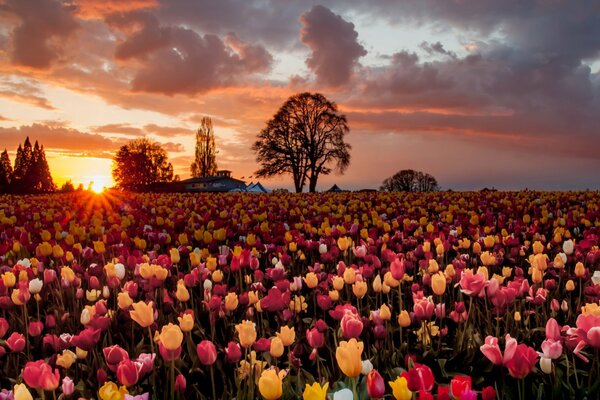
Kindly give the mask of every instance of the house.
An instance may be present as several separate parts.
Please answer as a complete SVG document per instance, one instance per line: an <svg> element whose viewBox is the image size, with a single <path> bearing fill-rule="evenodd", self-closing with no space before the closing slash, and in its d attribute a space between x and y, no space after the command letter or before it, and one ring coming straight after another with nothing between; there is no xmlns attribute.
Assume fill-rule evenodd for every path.
<svg viewBox="0 0 600 400"><path fill-rule="evenodd" d="M180 183L183 187L183 191L190 192L220 192L241 191L245 191L246 187L246 182L231 177L231 171L225 170L218 171L216 176L197 178L191 178L181 181Z"/></svg>
<svg viewBox="0 0 600 400"><path fill-rule="evenodd" d="M251 183L247 185L245 191L251 193L270 193L271 191L263 186L260 182L255 183L251 182Z"/></svg>
<svg viewBox="0 0 600 400"><path fill-rule="evenodd" d="M341 188L339 188L337 184L334 184L331 188L326 191L327 192L343 192L346 190L342 190Z"/></svg>

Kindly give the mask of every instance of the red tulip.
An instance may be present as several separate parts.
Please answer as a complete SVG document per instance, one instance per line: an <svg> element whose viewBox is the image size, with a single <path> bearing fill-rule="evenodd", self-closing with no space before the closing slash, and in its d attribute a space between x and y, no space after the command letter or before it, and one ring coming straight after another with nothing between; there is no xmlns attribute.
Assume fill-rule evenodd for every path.
<svg viewBox="0 0 600 400"><path fill-rule="evenodd" d="M477 296L486 285L485 276L481 273L477 273L475 274L471 271L463 271L461 275L460 284L462 292L470 296Z"/></svg>
<svg viewBox="0 0 600 400"><path fill-rule="evenodd" d="M486 386L482 391L482 400L495 400L496 398L496 390L491 386Z"/></svg>
<svg viewBox="0 0 600 400"><path fill-rule="evenodd" d="M39 336L42 332L44 328L44 324L40 321L31 321L29 325L28 330L28 334L33 337L35 337Z"/></svg>
<svg viewBox="0 0 600 400"><path fill-rule="evenodd" d="M538 358L537 352L532 348L524 344L519 344L516 349L514 356L506 365L509 370L511 376L517 379L522 379L535 369L534 368Z"/></svg>
<svg viewBox="0 0 600 400"><path fill-rule="evenodd" d="M9 324L7 320L4 318L0 317L0 338L3 338L9 328Z"/></svg>
<svg viewBox="0 0 600 400"><path fill-rule="evenodd" d="M368 373L366 381L367 388L367 392L370 398L382 398L385 394L385 383L383 377L374 369Z"/></svg>
<svg viewBox="0 0 600 400"><path fill-rule="evenodd" d="M6 344L11 351L14 352L20 352L24 350L26 343L24 335L21 334L16 332L13 332L6 341Z"/></svg>
<svg viewBox="0 0 600 400"><path fill-rule="evenodd" d="M396 280L401 280L403 277L405 273L405 267L404 260L400 260L396 257L392 262L390 266L390 271L392 275L392 277Z"/></svg>
<svg viewBox="0 0 600 400"><path fill-rule="evenodd" d="M415 299L414 306L413 310L416 318L421 321L428 320L431 318L434 312L435 308L434 304L426 298L419 299Z"/></svg>
<svg viewBox="0 0 600 400"><path fill-rule="evenodd" d="M226 359L231 363L236 363L240 360L242 355L240 347L236 342L230 341L225 351L226 355Z"/></svg>
<svg viewBox="0 0 600 400"><path fill-rule="evenodd" d="M185 392L187 386L187 382L185 376L181 374L178 374L175 380L175 391L180 392Z"/></svg>
<svg viewBox="0 0 600 400"><path fill-rule="evenodd" d="M128 387L136 384L139 379L140 375L141 364L134 362L129 359L123 359L118 365L116 372L117 378L121 384Z"/></svg>
<svg viewBox="0 0 600 400"><path fill-rule="evenodd" d="M25 366L22 373L23 378L27 384L29 386L35 389L41 389L49 391L55 390L59 386L60 375L58 369L55 369L52 373L52 367L43 360L39 360L34 362L28 362Z"/></svg>
<svg viewBox="0 0 600 400"><path fill-rule="evenodd" d="M436 399L439 400L450 400L449 391L449 386L438 386L437 391L437 395Z"/></svg>
<svg viewBox="0 0 600 400"><path fill-rule="evenodd" d="M306 338L310 346L315 349L321 348L325 343L325 337L323 333L319 331L316 327L306 331Z"/></svg>
<svg viewBox="0 0 600 400"><path fill-rule="evenodd" d="M429 392L433 388L434 382L434 378L433 374L431 370L428 366L417 363L416 362L414 368L408 371L407 376L407 381L409 390L413 391L425 390L423 391Z"/></svg>
<svg viewBox="0 0 600 400"><path fill-rule="evenodd" d="M124 360L128 360L129 356L126 350L122 349L119 345L112 345L114 346L104 347L103 352L107 365L111 371L116 372L119 364Z"/></svg>
<svg viewBox="0 0 600 400"><path fill-rule="evenodd" d="M176 360L180 357L182 349L180 345L177 349L173 350L170 350L165 347L161 342L159 345L159 352L162 357L165 361L170 362Z"/></svg>
<svg viewBox="0 0 600 400"><path fill-rule="evenodd" d="M217 358L217 351L215 345L211 341L207 340L202 340L197 346L197 354L200 361L203 365L210 365L214 364Z"/></svg>
<svg viewBox="0 0 600 400"><path fill-rule="evenodd" d="M463 392L471 390L472 386L472 380L470 376L455 376L451 381L450 385L450 389L451 395L455 398L459 398Z"/></svg>
<svg viewBox="0 0 600 400"><path fill-rule="evenodd" d="M98 387L100 387L104 385L108 378L107 374L105 370L100 368L100 369L97 370L96 374L98 385Z"/></svg>

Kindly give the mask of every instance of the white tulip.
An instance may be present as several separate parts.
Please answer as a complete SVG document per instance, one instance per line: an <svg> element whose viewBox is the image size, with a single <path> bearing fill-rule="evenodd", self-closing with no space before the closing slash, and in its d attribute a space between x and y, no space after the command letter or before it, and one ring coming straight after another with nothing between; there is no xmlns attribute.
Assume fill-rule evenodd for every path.
<svg viewBox="0 0 600 400"><path fill-rule="evenodd" d="M125 274L125 267L122 263L118 263L113 267L115 267L116 275L119 279L120 280L124 278Z"/></svg>
<svg viewBox="0 0 600 400"><path fill-rule="evenodd" d="M203 287L205 291L208 290L208 291L212 290L213 284L211 280L210 279L206 279L203 284Z"/></svg>
<svg viewBox="0 0 600 400"><path fill-rule="evenodd" d="M591 278L592 281L594 285L599 285L600 283L600 271L595 271Z"/></svg>
<svg viewBox="0 0 600 400"><path fill-rule="evenodd" d="M327 253L327 245L323 243L322 242L319 246L319 252L320 254L324 254Z"/></svg>
<svg viewBox="0 0 600 400"><path fill-rule="evenodd" d="M81 313L80 320L81 324L86 325L90 322L91 318L90 312L89 309L85 308L86 309L83 309Z"/></svg>
<svg viewBox="0 0 600 400"><path fill-rule="evenodd" d="M370 360L366 359L368 360L363 360L362 363L361 374L366 375L370 373L373 369L373 365Z"/></svg>
<svg viewBox="0 0 600 400"><path fill-rule="evenodd" d="M552 372L552 360L549 358L545 357L541 357L540 360L540 366L542 371L547 374L551 374Z"/></svg>
<svg viewBox="0 0 600 400"><path fill-rule="evenodd" d="M572 240L568 240L563 243L563 251L566 255L570 255L573 254L574 248L574 244Z"/></svg>
<svg viewBox="0 0 600 400"><path fill-rule="evenodd" d="M32 279L29 283L29 292L32 294L36 294L41 292L43 285L43 281L38 278L34 278L36 279Z"/></svg>
<svg viewBox="0 0 600 400"><path fill-rule="evenodd" d="M354 396L352 390L345 388L334 393L333 398L333 400L353 400Z"/></svg>

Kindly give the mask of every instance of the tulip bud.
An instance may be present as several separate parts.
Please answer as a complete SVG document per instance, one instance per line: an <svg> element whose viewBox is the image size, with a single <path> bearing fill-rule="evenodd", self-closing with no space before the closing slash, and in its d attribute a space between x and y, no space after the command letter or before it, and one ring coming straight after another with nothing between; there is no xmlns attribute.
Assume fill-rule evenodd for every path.
<svg viewBox="0 0 600 400"><path fill-rule="evenodd" d="M399 315L398 318L398 322L401 327L407 327L411 325L411 319L409 314L406 310L402 310Z"/></svg>
<svg viewBox="0 0 600 400"><path fill-rule="evenodd" d="M68 396L74 393L74 383L72 379L70 377L66 376L62 381L62 391L65 396Z"/></svg>
<svg viewBox="0 0 600 400"><path fill-rule="evenodd" d="M207 340L202 340L197 346L197 354L200 361L203 365L213 365L217 358L217 351L215 345L211 341Z"/></svg>
<svg viewBox="0 0 600 400"><path fill-rule="evenodd" d="M183 374L178 374L175 380L175 391L178 392L185 392L187 386L187 382L186 379Z"/></svg>
<svg viewBox="0 0 600 400"><path fill-rule="evenodd" d="M566 282L565 289L570 292L571 292L575 290L575 284L573 280L569 280Z"/></svg>
<svg viewBox="0 0 600 400"><path fill-rule="evenodd" d="M519 311L515 311L514 316L514 321L516 322L520 322L521 320L521 315Z"/></svg>

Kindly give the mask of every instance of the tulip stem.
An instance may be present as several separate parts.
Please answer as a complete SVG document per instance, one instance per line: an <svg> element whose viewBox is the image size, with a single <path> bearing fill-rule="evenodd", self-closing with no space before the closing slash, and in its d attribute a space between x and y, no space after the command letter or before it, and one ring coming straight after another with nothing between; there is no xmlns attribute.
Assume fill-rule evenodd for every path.
<svg viewBox="0 0 600 400"><path fill-rule="evenodd" d="M352 384L352 388L353 398L354 400L358 400L357 387L357 377L353 377L355 378L351 378Z"/></svg>
<svg viewBox="0 0 600 400"><path fill-rule="evenodd" d="M170 363L170 370L171 390L171 395L170 399L174 399L175 397L175 369L174 365L175 361L173 358Z"/></svg>
<svg viewBox="0 0 600 400"><path fill-rule="evenodd" d="M216 392L214 376L214 365L211 365L210 367L210 371L212 390L212 398L214 399L218 398L216 396Z"/></svg>

